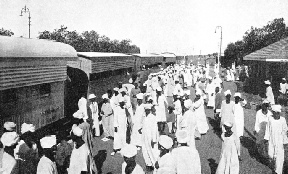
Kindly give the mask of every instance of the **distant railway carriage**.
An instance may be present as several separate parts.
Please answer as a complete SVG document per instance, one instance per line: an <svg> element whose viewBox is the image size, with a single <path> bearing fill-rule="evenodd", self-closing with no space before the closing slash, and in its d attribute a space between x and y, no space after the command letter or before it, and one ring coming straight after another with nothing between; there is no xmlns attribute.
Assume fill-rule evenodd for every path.
<svg viewBox="0 0 288 174"><path fill-rule="evenodd" d="M145 65L147 67L151 67L159 65L161 65L163 62L164 57L160 55L154 54L134 54L132 55L136 57L136 61L137 63L135 65L135 69L139 70L138 69L142 66Z"/></svg>
<svg viewBox="0 0 288 174"><path fill-rule="evenodd" d="M64 95L65 83L67 76L67 61L72 61L77 59L77 54L74 48L65 44L51 41L34 39L14 38L12 37L0 36L0 118L0 126L6 121L13 121L18 125L17 129L20 130L21 124L25 122L34 124L38 128L42 127L48 124L56 121L64 117Z"/></svg>
<svg viewBox="0 0 288 174"><path fill-rule="evenodd" d="M176 55L172 53L168 53L167 52L160 54L160 55L164 57L163 62L164 67L168 66L172 64L175 64L176 62Z"/></svg>
<svg viewBox="0 0 288 174"><path fill-rule="evenodd" d="M183 55L176 55L176 63L179 64L185 64L185 56Z"/></svg>

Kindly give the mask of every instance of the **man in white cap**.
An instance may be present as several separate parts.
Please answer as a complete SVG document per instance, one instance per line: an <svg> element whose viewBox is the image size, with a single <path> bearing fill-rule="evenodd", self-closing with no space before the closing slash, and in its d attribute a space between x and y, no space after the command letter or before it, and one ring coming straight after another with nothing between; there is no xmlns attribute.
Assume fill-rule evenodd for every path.
<svg viewBox="0 0 288 174"><path fill-rule="evenodd" d="M110 103L113 110L114 110L117 105L119 105L118 99L119 99L120 96L121 98L121 94L119 94L119 89L120 88L117 87L113 88L113 91L114 93L110 100Z"/></svg>
<svg viewBox="0 0 288 174"><path fill-rule="evenodd" d="M285 118L280 116L281 112L281 105L273 105L271 106L272 110L272 114L273 113L272 117L269 117L264 139L269 141L268 142L268 154L271 160L272 164L274 164L273 169L274 172L278 174L282 174L283 170L284 156L284 144L288 143L287 133L288 127L287 129L287 124Z"/></svg>
<svg viewBox="0 0 288 174"><path fill-rule="evenodd" d="M266 98L269 102L271 105L275 104L275 101L273 91L271 86L271 82L269 80L265 80L267 81L264 81L266 88Z"/></svg>
<svg viewBox="0 0 288 174"><path fill-rule="evenodd" d="M221 124L222 132L225 132L223 125L225 122L229 122L233 124L232 131L236 133L235 118L235 102L233 101L231 101L231 92L232 91L228 90L224 92L224 93L226 100L223 100L221 106L221 111L219 116L221 117Z"/></svg>
<svg viewBox="0 0 288 174"><path fill-rule="evenodd" d="M49 135L51 136L46 136L41 139L40 138L40 143L43 150L43 155L40 160L37 167L37 174L58 174L56 166L55 159L56 143L56 136L54 135Z"/></svg>
<svg viewBox="0 0 288 174"><path fill-rule="evenodd" d="M277 99L278 103L283 106L284 104L286 107L287 103L287 96L286 96L288 88L287 90L288 85L287 87L287 82L285 78L282 78L282 80L280 84L280 88L279 91L280 93Z"/></svg>
<svg viewBox="0 0 288 174"><path fill-rule="evenodd" d="M80 99L79 98L78 104L78 108L84 115L83 119L88 119L87 108L87 99L84 97L86 97L84 93Z"/></svg>
<svg viewBox="0 0 288 174"><path fill-rule="evenodd" d="M201 135L206 134L209 129L209 127L206 116L204 105L204 100L201 95L202 93L202 92L197 90L196 93L196 97L194 101L193 107L192 108L196 117L197 121L197 129Z"/></svg>
<svg viewBox="0 0 288 174"><path fill-rule="evenodd" d="M4 130L4 132L15 132L16 130L16 124L13 122L5 122L3 126Z"/></svg>
<svg viewBox="0 0 288 174"><path fill-rule="evenodd" d="M142 128L143 120L145 117L145 110L142 102L143 102L144 93L140 93L136 95L137 99L137 101L138 105L137 105L135 113L133 117L132 116L133 126L131 138L131 144L135 145L138 149L142 146L142 136L139 132L139 128L140 129Z"/></svg>
<svg viewBox="0 0 288 174"><path fill-rule="evenodd" d="M91 112L93 122L93 126L92 127L94 130L94 136L99 137L100 135L99 118L99 114L98 105L97 103L95 94L91 94L88 96L89 102L89 108Z"/></svg>
<svg viewBox="0 0 288 174"><path fill-rule="evenodd" d="M70 159L70 164L68 170L67 168L68 174L80 174L81 172L88 173L92 172L89 160L91 160L89 157L89 149L86 144L83 140L82 138L83 130L79 127L77 126L73 126L72 129L71 137L75 145L72 151ZM94 169L94 173L95 172L97 173L97 169L96 171Z"/></svg>
<svg viewBox="0 0 288 174"><path fill-rule="evenodd" d="M124 161L122 165L122 174L127 174L125 173L134 174L143 174L145 173L139 164L136 163L136 161L137 149L135 145L130 144L126 144L121 150L121 153L124 159Z"/></svg>
<svg viewBox="0 0 288 174"><path fill-rule="evenodd" d="M154 145L157 143L158 139L158 133L156 116L152 114L154 107L151 105L153 104L146 104L144 105L145 113L146 117L144 118L143 123L142 129L139 130L139 133L141 133L143 138L142 151L143 157L146 165L146 169L149 171L155 170L154 169L154 165L156 161L156 157L154 151Z"/></svg>
<svg viewBox="0 0 288 174"><path fill-rule="evenodd" d="M179 82L179 78L175 78L175 88L174 86L173 94L178 94L179 96L182 92L183 94L183 90L180 83Z"/></svg>
<svg viewBox="0 0 288 174"><path fill-rule="evenodd" d="M178 130L176 133L177 143L178 141L178 147L172 150L172 156L174 161L174 165L173 167L177 174L201 174L201 164L199 154L196 148L194 147L189 147L188 144L188 135L186 131L184 130Z"/></svg>
<svg viewBox="0 0 288 174"><path fill-rule="evenodd" d="M236 133L239 138L241 138L243 136L244 132L244 111L243 107L247 104L247 101L245 99L241 98L241 93L238 93L238 92L234 94L235 106L235 119Z"/></svg>
<svg viewBox="0 0 288 174"><path fill-rule="evenodd" d="M153 102L157 105L155 106L156 112L156 118L158 123L158 127L160 132L160 134L164 132L165 128L165 124L167 120L166 114L167 106L168 108L168 103L166 98L162 92L162 88L158 86L158 88L156 90L156 101Z"/></svg>
<svg viewBox="0 0 288 174"><path fill-rule="evenodd" d="M114 119L113 110L111 105L109 101L108 95L107 94L103 94L102 99L103 99L103 103L101 107L101 111L100 114L102 118L102 123L104 132L104 136L106 136L101 140L105 141L109 139L106 138L112 139L114 136Z"/></svg>
<svg viewBox="0 0 288 174"><path fill-rule="evenodd" d="M220 158L218 166L216 172L216 174L239 174L239 160L241 160L240 157L240 143L239 139L235 133L231 130L233 125L231 122L224 122L223 126L225 130L226 131L222 133L221 138L223 142L222 141L222 146Z"/></svg>
<svg viewBox="0 0 288 174"><path fill-rule="evenodd" d="M170 149L171 149L173 145L173 141L169 136L165 135L162 135L159 137L158 148L160 150L160 154L158 159L155 164L155 168L158 169L154 172L157 174L163 172L161 173L168 172L172 172L176 173L174 170L174 162L171 152L170 154Z"/></svg>
<svg viewBox="0 0 288 174"><path fill-rule="evenodd" d="M5 132L1 137L1 142L4 147L4 151L3 154L2 159L0 159L2 164L2 168L0 168L0 172L1 172L4 174L16 173L18 172L17 167L17 163L15 158L14 157L14 150L19 140L19 137L17 133L15 132Z"/></svg>
<svg viewBox="0 0 288 174"><path fill-rule="evenodd" d="M272 113L269 109L268 111L269 103L267 100L264 100L261 106L261 109L256 112L256 117L254 129L254 135L256 135L256 146L259 154L261 158L260 159L265 163L266 159L267 161L268 153L268 146L264 138L265 133L268 121L268 118L272 116Z"/></svg>
<svg viewBox="0 0 288 174"><path fill-rule="evenodd" d="M111 155L114 156L116 152L120 152L121 148L126 144L126 138L127 122L127 118L125 105L125 101L123 97L121 98L119 98L119 105L117 106L116 107L114 111L114 136L113 149L114 149Z"/></svg>
<svg viewBox="0 0 288 174"><path fill-rule="evenodd" d="M212 78L210 75L208 78L208 85L207 83L205 91L208 97L207 107L208 107L213 109L215 104L215 86L213 82L212 84Z"/></svg>
<svg viewBox="0 0 288 174"><path fill-rule="evenodd" d="M182 116L182 107L180 99L182 97L175 92L177 91L173 91L176 93L173 93L173 101L174 99L173 104L174 108L173 112L175 115L175 120L176 118L175 123L177 125L174 125L176 128L177 129L179 128L180 130L180 124L179 126ZM169 125L169 132L173 131L172 130L174 131L173 129L173 124L172 126L170 122L169 121L168 127ZM175 131L176 132L176 129Z"/></svg>
<svg viewBox="0 0 288 174"><path fill-rule="evenodd" d="M137 105L137 96L140 92L141 94L141 91L139 87L138 88L138 83L134 83L134 88L131 89L131 91L130 95L131 101L133 112L134 113L135 113Z"/></svg>

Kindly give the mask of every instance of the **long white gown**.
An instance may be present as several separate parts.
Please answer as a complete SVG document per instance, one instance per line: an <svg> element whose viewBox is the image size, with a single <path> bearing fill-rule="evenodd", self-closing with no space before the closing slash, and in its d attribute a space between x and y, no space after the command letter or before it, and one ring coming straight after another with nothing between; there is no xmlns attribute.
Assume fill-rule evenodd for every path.
<svg viewBox="0 0 288 174"><path fill-rule="evenodd" d="M132 118L133 125L131 139L131 144L135 145L136 146L142 146L142 134L140 134L138 130L142 128L143 120L145 116L145 110L143 106L143 104L139 105L138 105L135 112L134 116Z"/></svg>
<svg viewBox="0 0 288 174"><path fill-rule="evenodd" d="M124 146L126 142L126 138L127 122L127 118L125 108L123 110L120 106L116 106L115 110L114 119L114 127L117 127L117 132L114 132L114 149L120 149Z"/></svg>
<svg viewBox="0 0 288 174"><path fill-rule="evenodd" d="M95 127L95 136L100 136L100 132L99 121L98 116L99 118L98 111L98 106L97 102L92 102L94 103L91 103L89 107L90 107L92 113L93 127L94 129Z"/></svg>
<svg viewBox="0 0 288 174"><path fill-rule="evenodd" d="M182 118L180 122L180 129L186 131L188 135L188 144L191 148L192 147L196 148L195 143L195 131L197 127L197 119L195 113L191 110L189 109L184 113Z"/></svg>
<svg viewBox="0 0 288 174"><path fill-rule="evenodd" d="M225 137L223 132L223 134L221 136L224 141L222 144L221 154L218 166L216 172L216 174L238 174L239 172L239 162L238 155L240 155L240 141L238 137L234 134L233 134L229 137Z"/></svg>
<svg viewBox="0 0 288 174"><path fill-rule="evenodd" d="M195 112L194 110L197 120L197 128L200 134L206 134L209 129L209 126L207 122L205 111L204 105L204 101L202 97L200 99L193 104L194 108Z"/></svg>
<svg viewBox="0 0 288 174"><path fill-rule="evenodd" d="M156 116L152 114L149 114L149 115L145 117L143 121L142 134L143 141L142 148L142 152L143 156L146 166L154 166L154 165L156 161L157 157L155 154L155 150L153 149L158 147L155 144L154 147L155 148L152 148L151 143L154 142L158 142L158 128L157 123Z"/></svg>
<svg viewBox="0 0 288 174"><path fill-rule="evenodd" d="M208 95L208 101L207 106L212 107L214 108L215 102L215 85L212 83L208 83L206 87L206 92Z"/></svg>
<svg viewBox="0 0 288 174"><path fill-rule="evenodd" d="M235 114L234 112L235 117L236 131L236 133L238 137L243 136L244 130L244 111L243 106L247 105L245 100L243 102L235 103Z"/></svg>
<svg viewBox="0 0 288 174"><path fill-rule="evenodd" d="M167 121L166 114L166 106L168 106L168 103L166 98L162 93L162 95L158 97L158 103L157 100L157 96L155 102L156 104L157 102L156 108L155 106L156 112L156 116L157 122L165 122Z"/></svg>
<svg viewBox="0 0 288 174"><path fill-rule="evenodd" d="M268 98L266 98L268 101L268 103L269 101L271 105L275 104L274 95L272 89L271 85L270 87L269 85L266 89L266 97Z"/></svg>
<svg viewBox="0 0 288 174"><path fill-rule="evenodd" d="M268 154L270 158L275 160L275 172L278 174L282 174L283 170L284 156L284 144L286 144L288 143L287 134L287 130L288 130L286 121L284 117L280 117L280 119L278 120L276 120L272 117L268 117L268 123L267 125L264 139L268 140Z"/></svg>
<svg viewBox="0 0 288 174"><path fill-rule="evenodd" d="M160 174L169 173L167 172L175 173L173 166L174 166L174 162L172 154L170 153L171 152L167 153L161 157L159 157L157 161L158 161L159 167L159 168L154 170L154 174Z"/></svg>

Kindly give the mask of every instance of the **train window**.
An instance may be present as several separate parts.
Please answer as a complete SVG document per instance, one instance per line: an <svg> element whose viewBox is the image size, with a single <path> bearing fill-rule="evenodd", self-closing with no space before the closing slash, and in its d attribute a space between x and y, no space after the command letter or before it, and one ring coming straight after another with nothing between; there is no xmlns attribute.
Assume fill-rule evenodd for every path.
<svg viewBox="0 0 288 174"><path fill-rule="evenodd" d="M40 97L46 97L50 95L51 91L51 84L49 83L45 83L47 84L41 84L39 89L40 91Z"/></svg>
<svg viewBox="0 0 288 174"><path fill-rule="evenodd" d="M3 91L2 90L0 99L2 102L3 103L8 103L17 101L17 90L15 89L8 89Z"/></svg>

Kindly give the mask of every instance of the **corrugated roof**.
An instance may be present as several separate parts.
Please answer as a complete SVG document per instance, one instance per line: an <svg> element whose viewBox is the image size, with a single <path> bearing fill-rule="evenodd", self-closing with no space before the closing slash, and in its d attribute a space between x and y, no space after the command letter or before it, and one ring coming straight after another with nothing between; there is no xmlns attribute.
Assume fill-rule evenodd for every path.
<svg viewBox="0 0 288 174"><path fill-rule="evenodd" d="M117 53L101 52L77 52L78 56L80 56L90 58L105 57L131 57L133 56L121 53Z"/></svg>
<svg viewBox="0 0 288 174"><path fill-rule="evenodd" d="M0 36L0 57L10 57L14 58L21 57L77 57L77 53L75 49L71 46L67 44L62 43L48 40L40 39L33 39L21 38L4 36Z"/></svg>
<svg viewBox="0 0 288 174"><path fill-rule="evenodd" d="M172 53L161 53L160 55L164 56L162 57L172 58L176 58L176 55Z"/></svg>
<svg viewBox="0 0 288 174"><path fill-rule="evenodd" d="M254 52L244 57L243 60L247 60L266 61L271 61L271 59L275 59L275 61L279 60L280 61L286 59L288 59L288 37L284 39L283 39L268 46Z"/></svg>
<svg viewBox="0 0 288 174"><path fill-rule="evenodd" d="M132 54L139 57L164 57L162 55L152 54Z"/></svg>

